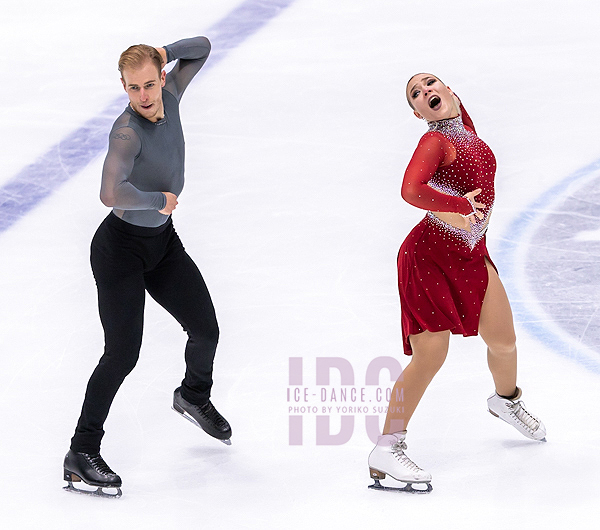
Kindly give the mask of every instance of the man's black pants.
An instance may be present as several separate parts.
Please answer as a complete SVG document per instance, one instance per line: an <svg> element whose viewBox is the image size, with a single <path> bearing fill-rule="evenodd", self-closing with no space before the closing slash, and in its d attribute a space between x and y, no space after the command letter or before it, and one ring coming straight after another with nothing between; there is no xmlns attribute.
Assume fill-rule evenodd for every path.
<svg viewBox="0 0 600 530"><path fill-rule="evenodd" d="M98 290L99 312L105 335L105 351L89 381L79 421L70 447L75 452L98 453L104 432L103 426L114 398L121 384L137 363L142 339L145 290L180 323L189 336L185 350L186 373L182 385L182 396L189 402L200 405L208 401L212 384L213 363L219 332L215 312L209 293L199 270L185 251L170 219L162 226L155 228L140 227L127 223L111 213L98 228L91 245L91 263Z"/></svg>

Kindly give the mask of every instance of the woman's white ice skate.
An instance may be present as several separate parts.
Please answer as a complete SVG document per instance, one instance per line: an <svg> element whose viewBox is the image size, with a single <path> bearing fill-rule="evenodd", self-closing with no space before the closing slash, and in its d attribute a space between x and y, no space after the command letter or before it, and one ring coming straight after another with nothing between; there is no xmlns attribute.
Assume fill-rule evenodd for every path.
<svg viewBox="0 0 600 530"><path fill-rule="evenodd" d="M369 456L370 477L374 479L374 484L370 485L370 489L394 491L402 491L412 493L428 493L432 491L431 480L431 475L420 468L406 456L404 452L407 448L405 441L406 431L383 435L378 440L377 444ZM380 482L387 475L398 481L406 483L404 487L383 486ZM423 484L421 488L415 488L412 484Z"/></svg>
<svg viewBox="0 0 600 530"><path fill-rule="evenodd" d="M519 400L523 392L519 387L517 394L514 398L509 399L499 396L496 392L488 398L488 409L490 413L508 423L514 427L525 436L536 441L545 441L546 430L544 425L538 418L527 411L523 402Z"/></svg>

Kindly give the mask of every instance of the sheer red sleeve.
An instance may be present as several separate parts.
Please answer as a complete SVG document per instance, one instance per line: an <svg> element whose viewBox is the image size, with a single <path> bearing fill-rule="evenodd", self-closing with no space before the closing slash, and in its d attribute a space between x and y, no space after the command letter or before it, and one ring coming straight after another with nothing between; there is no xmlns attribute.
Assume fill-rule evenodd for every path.
<svg viewBox="0 0 600 530"><path fill-rule="evenodd" d="M436 171L448 156L451 145L440 133L426 133L421 139L406 170L401 190L401 194L404 200L410 204L419 208L434 211L459 213L465 215L471 214L473 210L469 201L464 197L458 197L445 194L434 189L427 184Z"/></svg>

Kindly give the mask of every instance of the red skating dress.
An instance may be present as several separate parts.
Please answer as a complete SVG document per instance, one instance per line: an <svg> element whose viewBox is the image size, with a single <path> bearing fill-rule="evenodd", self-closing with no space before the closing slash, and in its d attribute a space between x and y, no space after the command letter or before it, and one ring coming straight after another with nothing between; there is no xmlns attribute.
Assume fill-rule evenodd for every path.
<svg viewBox="0 0 600 530"><path fill-rule="evenodd" d="M408 336L427 330L433 332L448 330L455 334L478 335L479 317L488 282L488 276L485 259L491 263L485 241L485 235L494 200L495 157L489 147L476 135L471 119L461 105L462 117L429 123L429 130L421 139L406 171L402 186L402 197L411 204L428 211L425 217L410 233L401 246L398 257L399 288L402 312L402 329L405 355L413 354ZM455 212L466 215L472 212L472 206L463 195L478 188L483 190L474 200L486 205L483 211L484 218L473 225L471 231L454 227L435 216L433 212Z"/></svg>

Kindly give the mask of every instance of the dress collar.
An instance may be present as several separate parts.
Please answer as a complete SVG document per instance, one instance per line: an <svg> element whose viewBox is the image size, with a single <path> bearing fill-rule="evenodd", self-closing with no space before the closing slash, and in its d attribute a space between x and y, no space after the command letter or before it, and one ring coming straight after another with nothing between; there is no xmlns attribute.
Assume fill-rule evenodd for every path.
<svg viewBox="0 0 600 530"><path fill-rule="evenodd" d="M452 135L463 134L467 132L463 124L462 118L460 115L454 118L445 119L437 121L428 122L429 132L439 132L448 135Z"/></svg>

